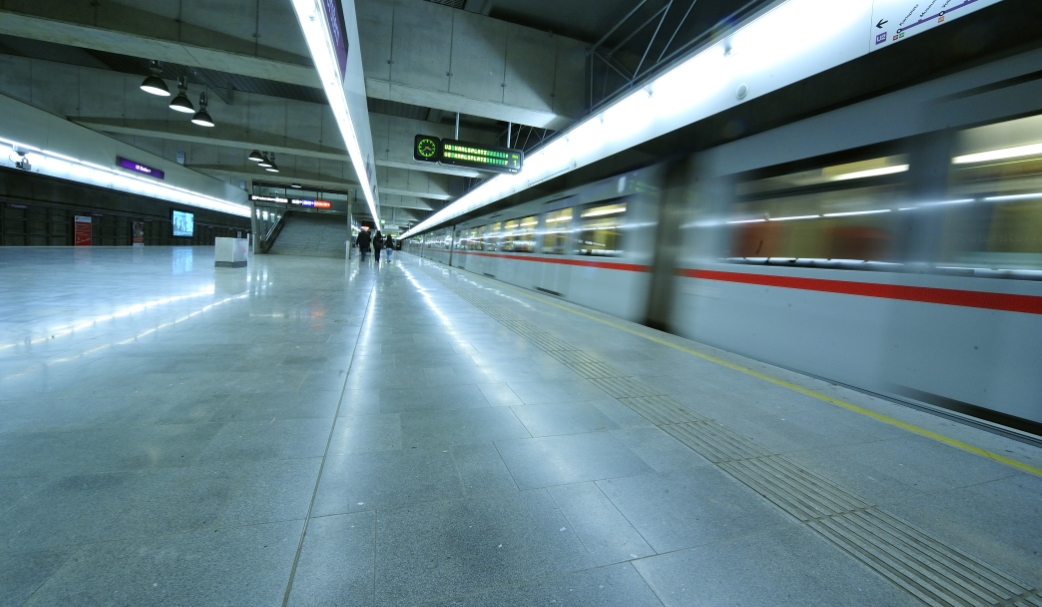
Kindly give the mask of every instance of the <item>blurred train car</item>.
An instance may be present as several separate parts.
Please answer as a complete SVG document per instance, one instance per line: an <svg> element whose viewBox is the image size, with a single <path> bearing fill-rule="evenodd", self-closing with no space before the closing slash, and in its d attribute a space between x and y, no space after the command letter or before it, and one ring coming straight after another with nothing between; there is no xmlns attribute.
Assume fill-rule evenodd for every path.
<svg viewBox="0 0 1042 607"><path fill-rule="evenodd" d="M671 161L458 223L411 240L406 248L424 257L659 328L753 358L910 403L940 408L1036 434L1042 434L1042 95L1025 96L1025 86L1040 90L1039 79L995 82L997 77L1033 69L1042 56L1033 52L955 76L939 79Z"/></svg>

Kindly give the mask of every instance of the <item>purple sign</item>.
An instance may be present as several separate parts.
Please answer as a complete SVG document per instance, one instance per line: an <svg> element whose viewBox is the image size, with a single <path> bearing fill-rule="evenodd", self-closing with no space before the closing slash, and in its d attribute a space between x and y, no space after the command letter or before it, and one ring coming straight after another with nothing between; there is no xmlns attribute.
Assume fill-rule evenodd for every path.
<svg viewBox="0 0 1042 607"><path fill-rule="evenodd" d="M341 0L323 0L327 22L332 42L337 54L337 61L340 72L340 78L343 80L346 70L348 47L346 24L344 16L342 11Z"/></svg>
<svg viewBox="0 0 1042 607"><path fill-rule="evenodd" d="M881 44L887 41L888 34L889 33L885 32L884 33L878 34L876 38L876 45Z"/></svg>
<svg viewBox="0 0 1042 607"><path fill-rule="evenodd" d="M147 175L159 179L164 179L166 174L162 171L121 157L117 157L117 164L122 168Z"/></svg>

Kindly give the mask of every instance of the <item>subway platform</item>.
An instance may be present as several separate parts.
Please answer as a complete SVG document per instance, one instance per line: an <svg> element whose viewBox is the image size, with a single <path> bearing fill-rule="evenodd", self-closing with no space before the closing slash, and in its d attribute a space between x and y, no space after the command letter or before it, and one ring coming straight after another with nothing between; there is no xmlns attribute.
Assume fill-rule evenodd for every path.
<svg viewBox="0 0 1042 607"><path fill-rule="evenodd" d="M283 256L255 256L247 269L215 268L210 248L20 249L0 249L0 606L23 605L661 606L1042 605L1042 448L1018 441L399 253L390 265Z"/></svg>

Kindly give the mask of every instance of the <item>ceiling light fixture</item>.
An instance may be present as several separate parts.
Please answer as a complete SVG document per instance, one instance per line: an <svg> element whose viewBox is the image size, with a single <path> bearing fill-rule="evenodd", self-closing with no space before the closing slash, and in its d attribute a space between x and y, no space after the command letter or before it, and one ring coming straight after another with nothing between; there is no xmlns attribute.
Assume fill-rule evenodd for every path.
<svg viewBox="0 0 1042 607"><path fill-rule="evenodd" d="M268 157L267 153L261 153L261 159L258 163L258 167L267 168L273 165L272 164Z"/></svg>
<svg viewBox="0 0 1042 607"><path fill-rule="evenodd" d="M248 160L255 162L262 162L264 159L262 155L259 151L255 149L248 155Z"/></svg>
<svg viewBox="0 0 1042 607"><path fill-rule="evenodd" d="M191 103L187 96L187 82L185 77L181 76L178 80L178 86L179 92L177 96L172 99L169 105L170 109L183 113L195 113L195 108Z"/></svg>
<svg viewBox="0 0 1042 607"><path fill-rule="evenodd" d="M302 187L302 185L298 183L293 183L289 186L292 188L297 189L301 189Z"/></svg>
<svg viewBox="0 0 1042 607"><path fill-rule="evenodd" d="M267 162L270 163L264 168L268 172L275 173L279 173L279 169L275 163L274 153L271 153L268 158Z"/></svg>
<svg viewBox="0 0 1042 607"><path fill-rule="evenodd" d="M160 77L162 70L161 63L155 60L151 60L149 69L151 73L140 85L140 89L147 93L158 96L169 97L171 94L165 82Z"/></svg>
<svg viewBox="0 0 1042 607"><path fill-rule="evenodd" d="M208 98L205 91L200 94L200 109L195 114L191 121L194 124L205 127L214 127L215 123L207 112Z"/></svg>
<svg viewBox="0 0 1042 607"><path fill-rule="evenodd" d="M327 25L330 21L326 17L324 3L318 0L291 0L331 109L342 136L353 167L371 215L375 219L379 218L377 203L377 188L373 187L370 177L371 167L367 167L353 120L349 110L343 77L340 73L337 52ZM359 128L366 128L360 124Z"/></svg>

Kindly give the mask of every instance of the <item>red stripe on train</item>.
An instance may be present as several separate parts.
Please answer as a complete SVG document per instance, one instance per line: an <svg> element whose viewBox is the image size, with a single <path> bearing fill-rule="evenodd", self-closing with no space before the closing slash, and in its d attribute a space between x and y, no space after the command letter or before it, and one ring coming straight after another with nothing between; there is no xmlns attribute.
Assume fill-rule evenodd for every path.
<svg viewBox="0 0 1042 607"><path fill-rule="evenodd" d="M454 254L472 255L477 256L549 263L564 265L587 267L625 271L638 272L650 272L650 267L645 265L610 262L591 261L560 258L537 257L531 256L512 254L500 254L466 251L453 251Z"/></svg>
<svg viewBox="0 0 1042 607"><path fill-rule="evenodd" d="M856 282L706 270L682 269L676 273L685 277L757 285L910 301L1035 314L1042 314L1042 297L1035 296L912 286Z"/></svg>

